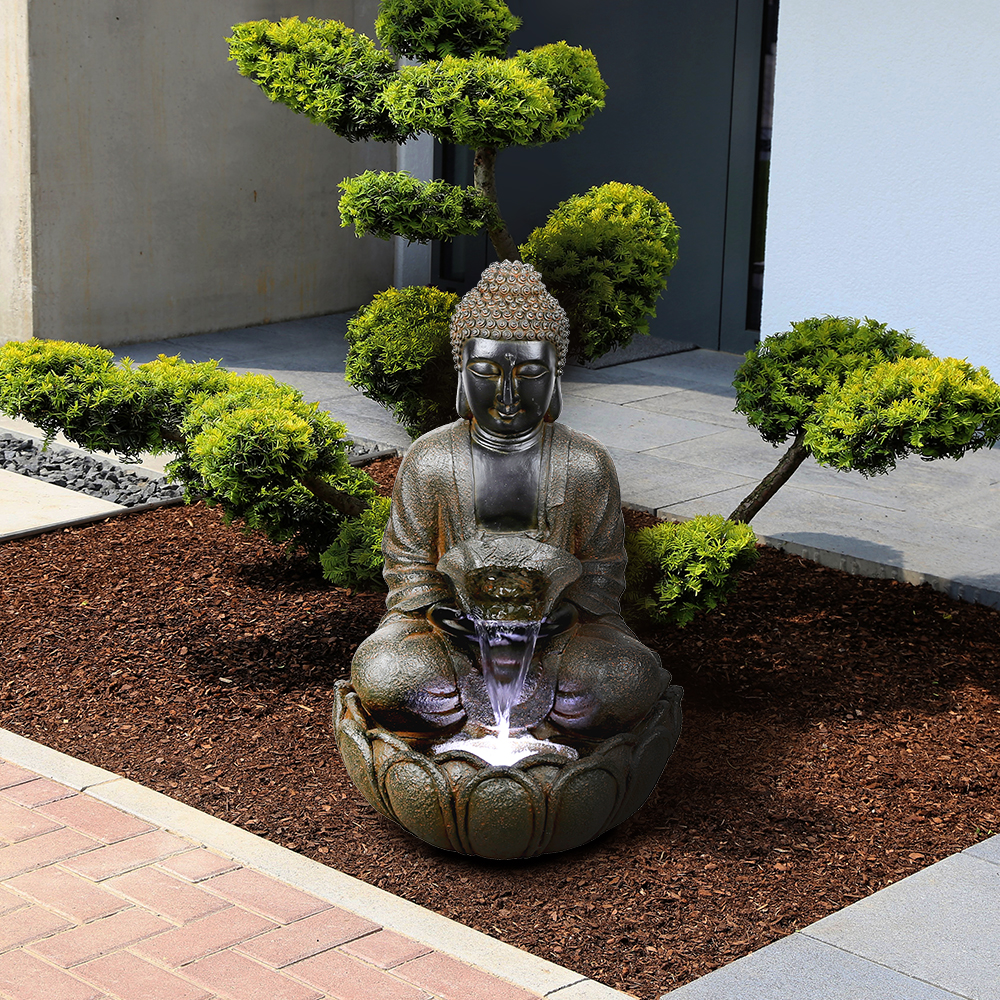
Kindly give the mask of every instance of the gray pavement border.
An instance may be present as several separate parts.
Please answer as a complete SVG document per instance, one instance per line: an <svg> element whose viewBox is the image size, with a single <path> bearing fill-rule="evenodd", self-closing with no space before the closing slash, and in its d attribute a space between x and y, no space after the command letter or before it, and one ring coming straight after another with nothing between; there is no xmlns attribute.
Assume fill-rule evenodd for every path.
<svg viewBox="0 0 1000 1000"><path fill-rule="evenodd" d="M632 1000L628 995L491 937L290 850L105 769L87 763L9 731L0 728L0 758L78 790L176 834L199 843L242 864L306 891L519 987L562 1000Z"/></svg>

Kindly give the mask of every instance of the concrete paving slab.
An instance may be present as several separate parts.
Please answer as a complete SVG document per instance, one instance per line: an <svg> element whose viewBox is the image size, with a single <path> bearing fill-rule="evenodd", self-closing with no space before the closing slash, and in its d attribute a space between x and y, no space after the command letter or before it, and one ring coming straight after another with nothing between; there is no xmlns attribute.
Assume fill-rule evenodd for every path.
<svg viewBox="0 0 1000 1000"><path fill-rule="evenodd" d="M1000 836L993 836L988 839L981 842L967 849L964 853L1000 866Z"/></svg>
<svg viewBox="0 0 1000 1000"><path fill-rule="evenodd" d="M620 405L677 394L685 391L679 387L658 385L653 383L645 383L633 377L622 383L595 383L563 381L563 390L564 398L579 397L583 399L594 399ZM650 407L651 412L663 412Z"/></svg>
<svg viewBox="0 0 1000 1000"><path fill-rule="evenodd" d="M0 542L7 535L27 530L44 528L70 520L120 511L125 509L122 505L111 503L5 470L0 470Z"/></svg>
<svg viewBox="0 0 1000 1000"><path fill-rule="evenodd" d="M592 436L607 446L627 443L631 451L644 451L675 442L689 441L720 433L720 427L709 424L637 410L593 399L574 396L566 396L561 421L569 426Z"/></svg>
<svg viewBox="0 0 1000 1000"><path fill-rule="evenodd" d="M698 466L651 457L645 453L637 453L621 447L608 446L618 473L623 496L629 504L654 511L665 508L671 504L701 500L724 491L749 492L755 484L754 480L714 470L707 470Z"/></svg>
<svg viewBox="0 0 1000 1000"><path fill-rule="evenodd" d="M797 933L774 943L686 985L665 994L663 1000L955 1000L955 994Z"/></svg>
<svg viewBox="0 0 1000 1000"><path fill-rule="evenodd" d="M624 401L624 405L653 412L692 419L732 429L745 429L747 425L744 417L725 405L720 405L720 399L729 402L728 398L702 389L689 389L673 388L654 395L638 396L631 400Z"/></svg>
<svg viewBox="0 0 1000 1000"><path fill-rule="evenodd" d="M859 957L972 1000L997 1000L1000 990L1000 866L964 853L947 858L809 926L801 933Z"/></svg>

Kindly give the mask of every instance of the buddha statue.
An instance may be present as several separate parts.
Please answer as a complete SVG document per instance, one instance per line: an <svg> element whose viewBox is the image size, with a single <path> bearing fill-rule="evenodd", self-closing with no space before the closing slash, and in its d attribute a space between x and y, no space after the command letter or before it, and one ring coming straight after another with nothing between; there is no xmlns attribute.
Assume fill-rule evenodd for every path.
<svg viewBox="0 0 1000 1000"><path fill-rule="evenodd" d="M611 457L597 441L558 422L562 399L560 381L567 359L569 323L566 314L528 263L501 262L491 265L454 310L450 328L454 362L458 373L457 420L415 440L401 465L394 488L391 517L383 540L388 611L376 631L360 645L352 662L352 686L365 710L385 729L409 737L445 736L483 720L472 707L480 671L473 643L462 640L474 634L457 597L452 579L438 567L445 556L463 545L525 539L544 552L579 561L578 568L545 615L531 673L513 713L512 724L530 728L542 738L557 733L599 740L631 729L649 713L672 680L655 653L638 640L619 614L626 559L619 486Z"/></svg>

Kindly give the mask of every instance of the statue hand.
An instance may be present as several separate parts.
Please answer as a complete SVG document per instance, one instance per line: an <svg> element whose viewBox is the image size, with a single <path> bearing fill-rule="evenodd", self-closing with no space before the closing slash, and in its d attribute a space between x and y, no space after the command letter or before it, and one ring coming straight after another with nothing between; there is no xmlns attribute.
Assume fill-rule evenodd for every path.
<svg viewBox="0 0 1000 1000"><path fill-rule="evenodd" d="M458 610L441 603L429 607L425 615L432 624L451 637L460 639L477 641L477 634L474 624Z"/></svg>
<svg viewBox="0 0 1000 1000"><path fill-rule="evenodd" d="M539 638L551 638L567 631L577 623L579 616L579 612L575 604L569 601L563 601L552 610L543 622L539 634Z"/></svg>

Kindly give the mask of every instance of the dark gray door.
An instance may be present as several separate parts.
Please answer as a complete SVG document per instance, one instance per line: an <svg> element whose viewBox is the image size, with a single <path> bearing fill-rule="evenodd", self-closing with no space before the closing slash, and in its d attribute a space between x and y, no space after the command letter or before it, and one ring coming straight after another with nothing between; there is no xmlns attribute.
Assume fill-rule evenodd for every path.
<svg viewBox="0 0 1000 1000"><path fill-rule="evenodd" d="M650 333L715 349L742 353L755 343L760 333L747 327L751 261L751 225L764 0L615 0L535 0L510 6L525 22L512 41L519 49L561 40L593 50L609 88L605 110L591 117L582 133L546 147L503 150L497 160L497 186L501 207L516 241L521 243L559 201L612 179L641 185L669 204L681 229L680 254ZM458 256L470 262L483 254L470 247Z"/></svg>

